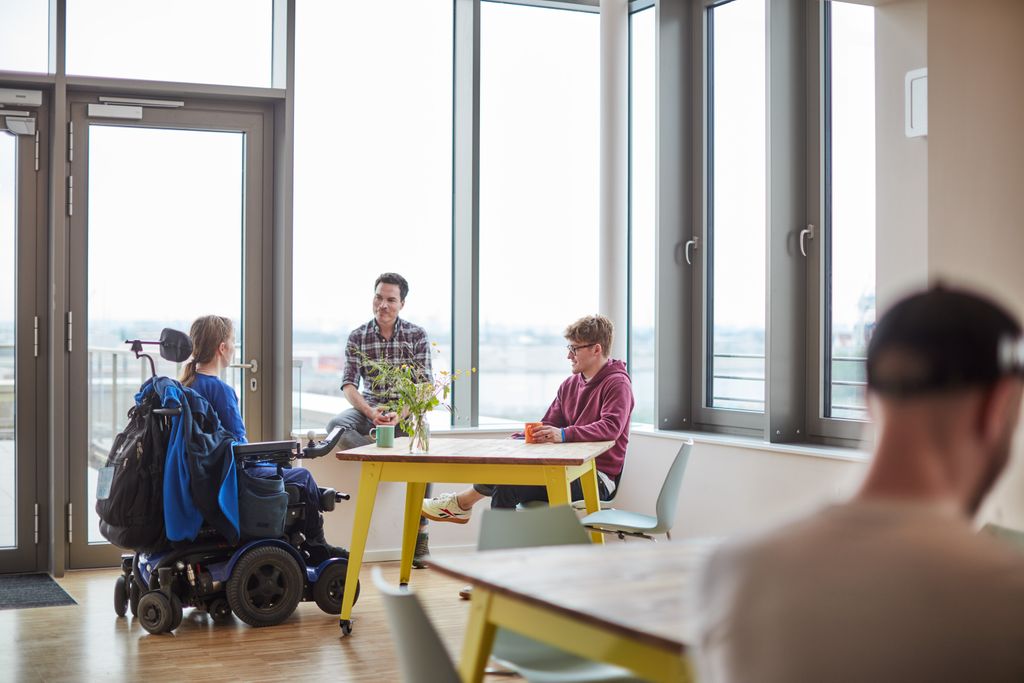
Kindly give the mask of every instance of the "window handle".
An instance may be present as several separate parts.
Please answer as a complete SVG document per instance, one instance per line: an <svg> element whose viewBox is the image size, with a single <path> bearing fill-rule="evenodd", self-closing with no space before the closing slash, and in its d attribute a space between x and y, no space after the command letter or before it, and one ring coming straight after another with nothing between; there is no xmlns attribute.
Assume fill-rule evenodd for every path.
<svg viewBox="0 0 1024 683"><path fill-rule="evenodd" d="M692 265L691 253L690 251L691 247L695 250L699 248L699 237L695 236L685 243L684 252L685 259L688 265Z"/></svg>
<svg viewBox="0 0 1024 683"><path fill-rule="evenodd" d="M807 258L807 254L805 241L805 237L809 239L814 239L814 225L809 223L805 229L801 230L799 238L800 244L800 250L803 256Z"/></svg>

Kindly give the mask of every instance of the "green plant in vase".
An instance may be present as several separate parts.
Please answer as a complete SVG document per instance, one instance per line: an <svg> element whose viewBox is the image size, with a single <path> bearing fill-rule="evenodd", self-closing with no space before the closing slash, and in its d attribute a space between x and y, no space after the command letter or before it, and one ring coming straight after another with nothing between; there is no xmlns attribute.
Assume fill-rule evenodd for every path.
<svg viewBox="0 0 1024 683"><path fill-rule="evenodd" d="M410 437L409 452L428 453L430 444L430 428L428 420L429 413L440 406L454 413L450 400L452 383L462 377L476 372L476 367L468 371L460 370L449 372L443 370L433 377L421 365L408 363L394 364L372 359L357 350L368 369L373 390L389 397L381 405L398 414L398 427ZM437 354L436 343L432 343Z"/></svg>

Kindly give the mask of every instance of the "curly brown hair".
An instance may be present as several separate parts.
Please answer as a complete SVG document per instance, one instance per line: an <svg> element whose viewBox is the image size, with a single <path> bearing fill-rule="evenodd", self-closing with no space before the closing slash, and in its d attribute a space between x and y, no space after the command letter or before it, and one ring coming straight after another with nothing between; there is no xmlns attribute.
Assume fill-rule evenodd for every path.
<svg viewBox="0 0 1024 683"><path fill-rule="evenodd" d="M565 328L564 337L571 342L579 342L585 344L600 344L602 355L606 357L610 355L614 332L614 326L611 320L605 316L597 314L582 317Z"/></svg>

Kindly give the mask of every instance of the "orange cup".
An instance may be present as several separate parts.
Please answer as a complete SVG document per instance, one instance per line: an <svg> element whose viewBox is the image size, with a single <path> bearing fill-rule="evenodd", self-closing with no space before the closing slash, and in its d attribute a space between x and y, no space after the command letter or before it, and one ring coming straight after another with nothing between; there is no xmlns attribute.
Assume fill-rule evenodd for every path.
<svg viewBox="0 0 1024 683"><path fill-rule="evenodd" d="M525 424L524 432L526 443L536 443L534 439L533 434L534 429L543 426L543 422L530 422Z"/></svg>

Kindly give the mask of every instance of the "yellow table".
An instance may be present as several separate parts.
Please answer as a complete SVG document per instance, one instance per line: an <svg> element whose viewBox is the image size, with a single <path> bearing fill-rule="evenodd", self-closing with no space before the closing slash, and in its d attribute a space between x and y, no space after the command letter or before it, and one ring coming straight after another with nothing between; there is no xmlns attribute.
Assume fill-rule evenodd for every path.
<svg viewBox="0 0 1024 683"><path fill-rule="evenodd" d="M706 542L679 542L671 543L618 543L607 546L566 546L488 551L430 559L433 569L474 585L460 669L463 683L481 682L497 628L505 628L583 657L623 667L650 681L678 683L693 681L685 642L693 627L686 622L689 581L712 545Z"/></svg>
<svg viewBox="0 0 1024 683"><path fill-rule="evenodd" d="M598 488L595 458L613 446L614 441L549 444L526 444L523 440L503 439L431 439L430 454L409 454L408 438L398 438L394 448L379 448L374 444L336 453L338 460L362 462L361 473L340 620L343 633L352 633L351 612L379 482L403 482L407 483L400 576L400 583L405 584L409 581L422 504L427 482L454 482L546 486L550 503L556 505L570 503L570 483L580 478L588 514L599 509ZM603 534L592 532L593 543L603 544Z"/></svg>

